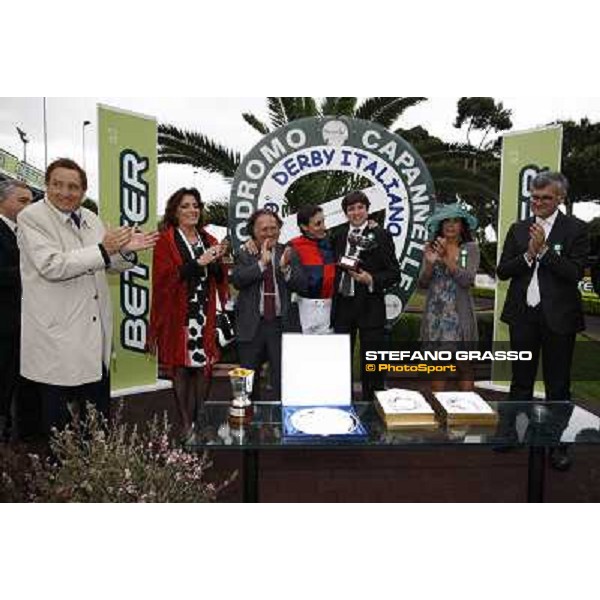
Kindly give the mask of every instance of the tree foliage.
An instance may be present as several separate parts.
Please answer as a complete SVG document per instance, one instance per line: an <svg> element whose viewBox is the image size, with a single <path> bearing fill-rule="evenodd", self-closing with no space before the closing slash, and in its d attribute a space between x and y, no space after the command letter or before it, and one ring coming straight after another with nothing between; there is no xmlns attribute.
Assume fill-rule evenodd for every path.
<svg viewBox="0 0 600 600"><path fill-rule="evenodd" d="M563 125L563 142L562 169L570 184L569 198L571 202L590 201L600 202L600 123L592 123L585 117L578 122L570 121L558 122Z"/></svg>
<svg viewBox="0 0 600 600"><path fill-rule="evenodd" d="M472 131L477 130L483 132L480 142L476 148L479 150L483 149L489 134L493 132L498 132L508 130L512 128L511 113L513 112L509 109L505 109L502 102L495 102L494 98L490 97L461 97L458 102L457 109L457 116L454 125L457 128L467 127L466 136L467 145L472 146L470 135Z"/></svg>
<svg viewBox="0 0 600 600"><path fill-rule="evenodd" d="M204 221L206 224L210 224L227 227L228 223L228 208L229 204L227 199L220 200L209 203L204 206Z"/></svg>
<svg viewBox="0 0 600 600"><path fill-rule="evenodd" d="M158 131L158 163L185 164L214 173L219 173L228 181L232 180L241 161L240 153L226 148L222 145L210 139L205 134L180 129L173 125L159 124Z"/></svg>

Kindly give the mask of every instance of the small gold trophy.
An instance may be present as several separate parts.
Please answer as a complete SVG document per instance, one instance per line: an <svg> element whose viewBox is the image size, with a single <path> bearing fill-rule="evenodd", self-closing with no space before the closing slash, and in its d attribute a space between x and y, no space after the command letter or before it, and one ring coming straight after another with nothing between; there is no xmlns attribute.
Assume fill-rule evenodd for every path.
<svg viewBox="0 0 600 600"><path fill-rule="evenodd" d="M228 373L232 385L233 397L231 405L229 409L229 420L234 424L243 424L251 421L253 414L253 410L251 401L249 397L252 391L254 375L255 371L239 367L232 370Z"/></svg>

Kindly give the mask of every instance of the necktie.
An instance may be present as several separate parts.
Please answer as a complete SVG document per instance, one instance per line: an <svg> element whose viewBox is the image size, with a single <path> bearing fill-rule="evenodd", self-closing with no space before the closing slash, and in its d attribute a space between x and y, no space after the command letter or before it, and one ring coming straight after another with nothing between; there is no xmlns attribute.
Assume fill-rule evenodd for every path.
<svg viewBox="0 0 600 600"><path fill-rule="evenodd" d="M340 285L340 292L343 296L348 297L353 296L353 281L351 277L345 269L342 273ZM348 254L351 257L356 256L357 252L357 246L350 241L350 246ZM353 236L357 236L361 233L359 229L353 229L348 237Z"/></svg>
<svg viewBox="0 0 600 600"><path fill-rule="evenodd" d="M267 266L263 274L263 316L266 321L273 321L276 317L275 294L275 283L273 273L273 264L271 261Z"/></svg>
<svg viewBox="0 0 600 600"><path fill-rule="evenodd" d="M539 267L539 263L536 259L534 271L527 290L527 305L531 307L536 307L541 302L541 298L539 286L538 271ZM541 224L545 231L546 237L549 235L549 228L546 222L538 218L538 224Z"/></svg>
<svg viewBox="0 0 600 600"><path fill-rule="evenodd" d="M536 259L534 271L527 290L527 305L531 307L536 307L540 303L541 299L539 287L538 271L539 265L538 261Z"/></svg>
<svg viewBox="0 0 600 600"><path fill-rule="evenodd" d="M70 215L71 219L78 229L80 229L81 223L80 218L78 214L74 212L73 211Z"/></svg>

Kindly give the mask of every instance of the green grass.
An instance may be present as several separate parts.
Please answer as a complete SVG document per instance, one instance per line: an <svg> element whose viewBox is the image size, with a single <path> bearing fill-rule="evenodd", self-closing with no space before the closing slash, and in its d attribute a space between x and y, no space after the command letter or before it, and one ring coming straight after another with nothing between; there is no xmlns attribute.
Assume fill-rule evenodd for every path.
<svg viewBox="0 0 600 600"><path fill-rule="evenodd" d="M412 309L417 309L421 311L424 310L426 297L426 292L424 290L417 289L413 294L410 299L406 307Z"/></svg>
<svg viewBox="0 0 600 600"><path fill-rule="evenodd" d="M574 381L571 386L572 390L572 396L574 401L584 401L587 403L592 404L600 410L600 382L596 381Z"/></svg>
<svg viewBox="0 0 600 600"><path fill-rule="evenodd" d="M473 297L490 299L493 300L495 299L495 290L491 288L473 288L471 292Z"/></svg>
<svg viewBox="0 0 600 600"><path fill-rule="evenodd" d="M600 381L575 381L572 381L572 393L574 401L581 400L600 407ZM576 352L579 363L585 373L593 373L598 372L598 363L599 359L597 354L591 351L585 352ZM589 342L589 339L584 335L578 334L576 340L577 344Z"/></svg>

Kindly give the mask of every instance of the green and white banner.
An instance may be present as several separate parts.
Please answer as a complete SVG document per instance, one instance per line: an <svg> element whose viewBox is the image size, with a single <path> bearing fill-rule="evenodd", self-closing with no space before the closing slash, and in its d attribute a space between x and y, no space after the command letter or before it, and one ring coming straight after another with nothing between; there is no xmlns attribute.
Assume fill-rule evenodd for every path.
<svg viewBox="0 0 600 600"><path fill-rule="evenodd" d="M139 227L145 231L156 230L157 210L157 124L155 118L98 105L99 170L99 202L101 218L107 227L116 227L123 224ZM156 384L157 362L144 352L149 322L152 258L152 251L138 252L138 263L133 269L121 274L110 275L110 284L114 315L114 348L111 366L111 391L123 391Z"/></svg>
<svg viewBox="0 0 600 600"><path fill-rule="evenodd" d="M499 214L497 231L498 241L498 253L497 260L499 261L507 232L513 223L529 217L530 181L541 171L546 170L559 171L561 167L562 137L562 126L553 126L520 132L512 132L503 136L500 191ZM497 281L496 288L494 318L494 341L505 341L509 339L508 326L500 321L500 317L507 293L509 282ZM492 378L494 383L505 383L506 376L498 379L499 375L493 367Z"/></svg>
<svg viewBox="0 0 600 600"><path fill-rule="evenodd" d="M21 161L13 155L0 148L0 174L4 175L10 178L16 179L24 182L30 186L40 190L45 190L45 173L29 164Z"/></svg>

